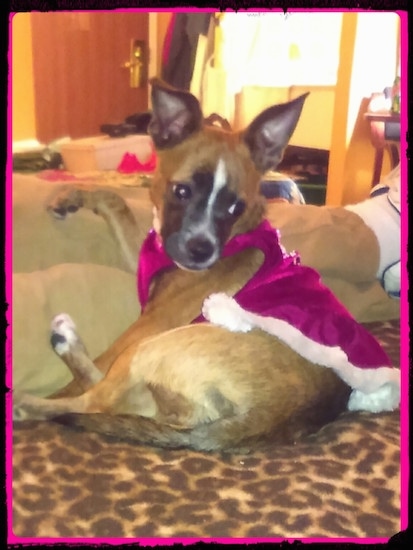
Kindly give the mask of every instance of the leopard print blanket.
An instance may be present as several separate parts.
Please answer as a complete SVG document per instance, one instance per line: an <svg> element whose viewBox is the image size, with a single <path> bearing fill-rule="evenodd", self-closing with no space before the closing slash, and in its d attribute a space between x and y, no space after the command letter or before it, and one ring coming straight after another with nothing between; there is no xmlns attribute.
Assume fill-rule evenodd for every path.
<svg viewBox="0 0 413 550"><path fill-rule="evenodd" d="M270 446L247 455L214 453L206 454L184 450L162 450L106 439L94 434L72 431L53 423L27 421L15 428L13 435L13 474L12 531L16 537L97 538L250 538L389 538L400 531L400 463L399 412L377 414L346 412L335 422L325 427L318 433L293 446ZM398 322L369 324L395 363L399 365L399 337Z"/></svg>

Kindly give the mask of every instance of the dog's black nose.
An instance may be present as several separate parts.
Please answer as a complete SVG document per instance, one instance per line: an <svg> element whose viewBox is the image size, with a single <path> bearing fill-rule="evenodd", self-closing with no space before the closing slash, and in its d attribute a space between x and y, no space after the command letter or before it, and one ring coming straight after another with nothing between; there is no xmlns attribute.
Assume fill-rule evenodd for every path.
<svg viewBox="0 0 413 550"><path fill-rule="evenodd" d="M188 253L192 261L199 262L203 262L207 260L211 257L214 252L214 247L213 243L209 240L202 237L195 237L187 240L187 247Z"/></svg>

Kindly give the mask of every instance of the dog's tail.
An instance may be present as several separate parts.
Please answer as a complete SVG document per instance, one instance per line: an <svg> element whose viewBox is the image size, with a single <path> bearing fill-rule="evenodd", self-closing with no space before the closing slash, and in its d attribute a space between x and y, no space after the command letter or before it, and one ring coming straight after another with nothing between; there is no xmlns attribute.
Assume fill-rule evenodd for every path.
<svg viewBox="0 0 413 550"><path fill-rule="evenodd" d="M267 407L254 407L242 413L234 411L213 421L201 423L191 427L182 427L161 422L152 418L130 415L113 415L105 413L69 413L53 418L55 422L71 427L97 433L112 438L165 448L189 448L199 451L246 451L271 441L271 444L292 444L307 434L316 432L323 425L335 419L346 408L351 388L341 381L339 385L334 387L334 392L327 399L323 406L318 406L311 399L301 407L297 407L292 413L279 415L273 410L269 411Z"/></svg>
<svg viewBox="0 0 413 550"><path fill-rule="evenodd" d="M183 448L189 448L200 451L232 450L250 448L251 443L258 444L264 435L260 428L259 433L249 433L247 426L253 427L248 419L236 416L219 419L213 422L202 424L189 428L183 428L162 423L150 418L128 415L113 415L102 413L83 414L79 413L68 413L54 418L53 421L72 428L98 433L106 437L158 447L174 449Z"/></svg>
<svg viewBox="0 0 413 550"><path fill-rule="evenodd" d="M104 436L121 440L136 442L156 446L168 448L177 448L190 446L190 431L186 429L179 429L172 426L160 423L150 418L128 415L114 415L102 413L83 414L79 413L67 413L54 418L53 421L75 429L98 433Z"/></svg>

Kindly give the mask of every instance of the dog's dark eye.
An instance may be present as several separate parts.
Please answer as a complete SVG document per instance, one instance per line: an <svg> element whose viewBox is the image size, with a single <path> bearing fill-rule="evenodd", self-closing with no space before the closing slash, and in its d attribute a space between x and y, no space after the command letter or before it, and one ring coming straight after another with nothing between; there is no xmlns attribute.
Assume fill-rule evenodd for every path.
<svg viewBox="0 0 413 550"><path fill-rule="evenodd" d="M228 209L228 213L233 216L238 217L244 212L246 206L245 201L241 200L236 200Z"/></svg>
<svg viewBox="0 0 413 550"><path fill-rule="evenodd" d="M180 184L175 184L172 189L174 194L177 198L181 200L185 200L189 199L192 195L192 191L190 186L188 184L184 184L178 183Z"/></svg>

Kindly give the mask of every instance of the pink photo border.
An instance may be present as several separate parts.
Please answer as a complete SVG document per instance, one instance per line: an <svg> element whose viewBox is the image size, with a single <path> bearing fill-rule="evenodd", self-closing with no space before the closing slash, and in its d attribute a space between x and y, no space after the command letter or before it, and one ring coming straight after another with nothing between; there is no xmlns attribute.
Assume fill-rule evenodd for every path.
<svg viewBox="0 0 413 550"><path fill-rule="evenodd" d="M155 538L127 539L110 538L106 539L82 538L69 539L59 538L30 538L16 537L12 531L12 465L11 461L12 439L11 404L11 390L6 395L6 483L8 534L7 541L9 545L39 546L52 545L57 543L99 545L107 543L111 545L125 545L137 543L143 546L164 546L176 544L189 545L202 541L226 544L253 544L267 542L274 543L297 540L288 538L282 539L263 538L255 539L234 539L230 538L218 539L187 538L183 539L159 539ZM402 276L400 333L400 361L402 381L401 420L401 531L406 530L408 523L408 482L410 471L408 438L409 430L409 340L410 336L408 295L409 283L407 268L408 218L407 208L402 208L401 223L402 248L401 252ZM6 283L5 288L7 309L6 310L6 388L12 387L12 292L11 268L13 255L12 244L12 173L11 110L9 98L7 115L8 132L5 198L5 225L6 229L5 256ZM400 16L401 28L401 96L407 98L407 83L408 27L407 12L394 10ZM403 205L407 204L408 179L407 150L406 134L407 130L407 109L403 109L401 123L401 193ZM371 539L363 538L349 539L336 538L338 539L299 539L303 542L356 543L384 543L388 540L377 538ZM9 47L8 58L9 64L8 97L12 98L11 67L11 53L12 14L9 14ZM201 10L200 8L134 9L124 11L217 11L218 9ZM315 10L302 10L298 11L315 11ZM347 11L342 9L334 11Z"/></svg>

